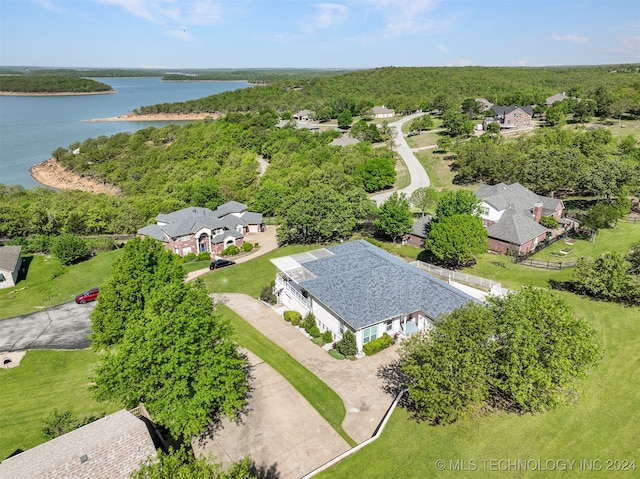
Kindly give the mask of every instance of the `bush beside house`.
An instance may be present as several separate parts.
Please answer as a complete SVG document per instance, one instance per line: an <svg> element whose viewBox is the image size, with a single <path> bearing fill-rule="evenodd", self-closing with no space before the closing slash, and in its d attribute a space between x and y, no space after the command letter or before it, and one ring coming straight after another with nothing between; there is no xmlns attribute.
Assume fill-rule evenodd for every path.
<svg viewBox="0 0 640 479"><path fill-rule="evenodd" d="M382 336L367 343L363 347L363 352L368 356L372 355L387 348L393 344L394 344L394 339L385 332Z"/></svg>

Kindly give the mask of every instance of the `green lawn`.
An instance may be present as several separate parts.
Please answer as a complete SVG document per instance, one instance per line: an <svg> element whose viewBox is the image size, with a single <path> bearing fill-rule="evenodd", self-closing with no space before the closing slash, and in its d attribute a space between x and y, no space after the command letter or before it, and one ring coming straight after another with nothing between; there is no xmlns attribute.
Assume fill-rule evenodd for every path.
<svg viewBox="0 0 640 479"><path fill-rule="evenodd" d="M109 277L111 265L122 253L122 249L109 252L101 253L96 256L78 264L66 267L62 266L55 257L41 255L25 256L25 264L27 268L26 279L20 280L14 288L0 290L0 319L30 313L73 300L75 296L89 288L99 286Z"/></svg>
<svg viewBox="0 0 640 479"><path fill-rule="evenodd" d="M396 175L396 179L394 187L399 190L403 189L410 185L411 179L409 171L404 161L400 158L396 163L395 167Z"/></svg>
<svg viewBox="0 0 640 479"><path fill-rule="evenodd" d="M340 397L320 379L293 358L285 351L228 308L224 306L218 306L218 310L224 318L228 319L234 327L236 338L239 344L251 351L286 378L289 382L352 447L356 444L343 429L341 425L346 413L344 405Z"/></svg>
<svg viewBox="0 0 640 479"><path fill-rule="evenodd" d="M7 369L0 369L0 425L0 459L4 459L18 450L26 450L46 441L41 434L42 427L51 413L56 408L60 411L71 409L75 418L95 416L112 413L120 408L116 404L95 401L89 387L89 378L98 359L96 354L88 350L66 351L35 350L27 352L18 367Z"/></svg>
<svg viewBox="0 0 640 479"><path fill-rule="evenodd" d="M581 470L578 461L572 471L518 471L514 469L491 472L489 460L601 460L605 469L607 460L623 459L636 461L636 466L640 467L637 426L640 422L640 349L636 343L640 333L640 308L628 308L608 303L597 302L562 292L572 306L577 315L586 319L597 329L604 352L603 360L590 376L580 384L581 394L576 403L547 413L534 415L494 414L467 420L445 427L434 427L414 421L405 410L397 408L380 439L318 477L327 479L349 477L383 478L396 477L410 478L507 477L511 478L596 477L596 473ZM637 477L638 471L613 472L604 470L597 473L597 477ZM468 466L475 460L476 470L464 472L451 470L458 459ZM444 460L445 470L435 469L438 459ZM529 272L529 279L533 280L539 273Z"/></svg>
<svg viewBox="0 0 640 479"><path fill-rule="evenodd" d="M425 150L414 153L416 157L427 173L430 180L431 186L439 190L444 189L454 191L460 189L467 189L475 191L478 185L454 185L452 182L456 172L450 170L451 160L446 159L451 153L434 152L436 150Z"/></svg>

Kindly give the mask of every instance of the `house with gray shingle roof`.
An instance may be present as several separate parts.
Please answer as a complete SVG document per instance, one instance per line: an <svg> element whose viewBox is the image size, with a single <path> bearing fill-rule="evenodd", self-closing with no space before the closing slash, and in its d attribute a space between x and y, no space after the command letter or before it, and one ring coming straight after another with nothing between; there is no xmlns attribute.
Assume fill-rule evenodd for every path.
<svg viewBox="0 0 640 479"><path fill-rule="evenodd" d="M381 106L374 106L372 110L374 118L390 118L394 116L395 114L395 110L393 109L389 109L383 105Z"/></svg>
<svg viewBox="0 0 640 479"><path fill-rule="evenodd" d="M22 246L4 246L0 248L0 288L7 288L15 286L18 280L21 264L22 266L22 259L20 255Z"/></svg>
<svg viewBox="0 0 640 479"><path fill-rule="evenodd" d="M547 98L546 97L545 103L548 107L554 104L554 103L563 101L570 98L571 97L567 96L565 92L563 92L551 96Z"/></svg>
<svg viewBox="0 0 640 479"><path fill-rule="evenodd" d="M156 457L156 446L145 422L125 410L121 410L7 459L0 463L0 477L15 479L47 478L102 479L129 478L131 473L137 470L147 459Z"/></svg>
<svg viewBox="0 0 640 479"><path fill-rule="evenodd" d="M231 201L219 206L215 210L199 207L191 207L165 214L157 214L156 219L156 224L150 224L138 230L137 234L142 237L148 236L164 243L166 248L173 252L182 256L192 253L208 252L213 255L218 254L231 245L242 246L245 233L264 231L262 214L248 211L245 204L235 201Z"/></svg>
<svg viewBox="0 0 640 479"><path fill-rule="evenodd" d="M465 293L369 243L363 240L359 240L270 260L278 269L274 291L281 304L304 315L313 311L319 328L323 332L329 330L335 340L340 339L347 328L355 334L359 351L368 342L386 333L392 336L396 334L405 335L430 328L438 316L448 313L475 299Z"/></svg>
<svg viewBox="0 0 640 479"><path fill-rule="evenodd" d="M534 250L547 236L549 230L538 223L542 216L550 216L559 221L563 212L564 206L561 200L539 195L517 183L509 185L502 183L494 185L483 185L477 190L476 195L481 202L480 208L482 221L487 229L490 250L499 253L516 252L520 254L526 254Z"/></svg>

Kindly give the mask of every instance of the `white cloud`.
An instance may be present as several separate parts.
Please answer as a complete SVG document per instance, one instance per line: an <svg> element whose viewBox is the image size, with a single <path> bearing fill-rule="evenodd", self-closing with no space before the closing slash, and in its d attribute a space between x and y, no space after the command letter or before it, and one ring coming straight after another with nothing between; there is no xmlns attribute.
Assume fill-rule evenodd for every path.
<svg viewBox="0 0 640 479"><path fill-rule="evenodd" d="M445 28L450 22L439 19L437 23L434 18L431 18L427 15L434 10L440 2L439 0L367 0L367 2L382 13L386 22L385 29L386 35L390 37L399 36L405 34L422 32Z"/></svg>
<svg viewBox="0 0 640 479"><path fill-rule="evenodd" d="M574 35L551 35L550 38L555 41L561 41L573 43L586 43L589 41L587 37Z"/></svg>
<svg viewBox="0 0 640 479"><path fill-rule="evenodd" d="M319 11L315 18L315 26L319 28L329 28L339 24L343 21L347 14L348 8L343 5L331 3L315 4L314 7Z"/></svg>
<svg viewBox="0 0 640 479"><path fill-rule="evenodd" d="M192 25L205 25L220 24L222 19L221 8L218 1L212 0L207 0L187 1L177 2L173 0L94 0L100 3L108 5L112 5L120 7L128 13L156 24L163 24L169 22Z"/></svg>
<svg viewBox="0 0 640 479"><path fill-rule="evenodd" d="M53 11L54 12L59 13L63 11L63 9L49 0L34 0L34 3L47 10Z"/></svg>
<svg viewBox="0 0 640 479"><path fill-rule="evenodd" d="M438 48L438 49L441 53L448 54L449 52L448 48L447 47L443 45L439 45Z"/></svg>
<svg viewBox="0 0 640 479"><path fill-rule="evenodd" d="M518 66L528 66L529 64L528 60L520 60L516 62L517 67Z"/></svg>

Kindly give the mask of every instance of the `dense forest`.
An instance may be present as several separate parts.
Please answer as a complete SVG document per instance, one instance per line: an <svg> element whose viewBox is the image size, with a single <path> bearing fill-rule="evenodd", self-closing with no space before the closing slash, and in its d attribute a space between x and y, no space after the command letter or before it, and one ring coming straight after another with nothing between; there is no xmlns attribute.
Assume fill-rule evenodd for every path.
<svg viewBox="0 0 640 479"><path fill-rule="evenodd" d="M64 166L84 176L120 187L121 196L93 195L84 192L1 186L0 191L0 237L22 238L71 233L82 235L132 233L159 214L190 206L213 207L235 199L289 227L282 229L293 242L346 237L365 219L372 224L377 213L367 200L367 194L394 185L396 156L389 146L390 133L383 122L373 135L364 135L360 143L345 147L330 145L341 133L333 128L318 133L289 125L278 127L278 119L289 117L292 110L315 105L330 118L347 115L352 137L369 130L359 113L367 112L371 105L383 103L398 108L404 100L407 111L426 107L443 117L464 115L466 100L481 95L495 101L514 104L518 98L538 102L559 90L582 94L602 121L609 117L611 122L640 117L640 77L635 66L533 69L521 68L385 68L307 80L294 87L287 82L224 93L191 102L166 106L168 110L209 105L213 111L238 109L220 118L89 139L56 149L52 154ZM467 133L451 135L448 149L452 152L457 183L517 181L539 193L557 196L583 195L604 199L626 191L636 195L640 187L640 152L636 138L613 136L607 128L585 129L575 122L570 129L548 123L534 133L512 140L488 133L477 138ZM309 228L302 231L295 225L319 223L318 217L327 222L320 236ZM572 122L581 120L573 113ZM547 114L544 107L537 114Z"/></svg>
<svg viewBox="0 0 640 479"><path fill-rule="evenodd" d="M102 92L108 92L112 91L111 86L97 81L86 78L79 78L60 76L49 76L45 75L29 76L0 75L0 91L5 92L36 93L79 93Z"/></svg>

